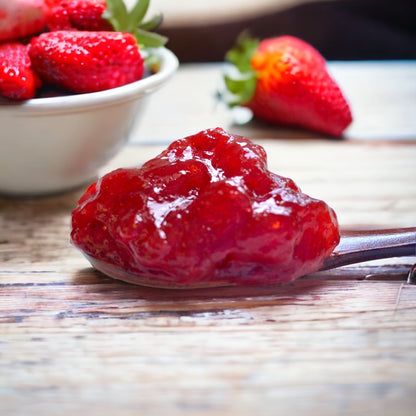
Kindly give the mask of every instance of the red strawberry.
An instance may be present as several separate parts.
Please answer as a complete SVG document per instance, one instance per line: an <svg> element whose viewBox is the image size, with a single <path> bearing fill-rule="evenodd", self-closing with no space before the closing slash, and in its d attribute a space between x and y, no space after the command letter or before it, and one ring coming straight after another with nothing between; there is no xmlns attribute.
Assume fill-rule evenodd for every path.
<svg viewBox="0 0 416 416"><path fill-rule="evenodd" d="M335 137L340 136L352 120L350 108L339 87L327 71L325 60L315 48L300 39L290 36L281 36L260 42L244 37L240 38L236 48L227 54L227 60L236 66L239 72L237 77L226 76L225 80L227 87L232 94L229 101L229 105L242 105L251 109L255 117L274 123L282 125L295 126L320 132Z"/></svg>
<svg viewBox="0 0 416 416"><path fill-rule="evenodd" d="M40 32L45 28L49 13L49 7L44 0L2 0L0 3L0 41L11 41Z"/></svg>
<svg viewBox="0 0 416 416"><path fill-rule="evenodd" d="M0 94L6 98L19 100L32 98L35 96L37 88L40 87L40 81L37 75L32 71L30 59L28 53L27 46L15 42L0 44Z"/></svg>
<svg viewBox="0 0 416 416"><path fill-rule="evenodd" d="M166 43L167 39L155 33L147 32L157 27L162 17L158 15L148 21L143 21L149 5L149 0L139 0L131 10L127 10L123 0L106 0L105 17L114 29L113 31L61 30L45 33L36 38L32 39L29 52L33 67L46 82L77 93L95 92L116 87L139 80L142 76L144 67L144 62L141 52L145 55L147 47L159 47ZM75 0L48 0L54 1L58 4L76 4Z"/></svg>
<svg viewBox="0 0 416 416"><path fill-rule="evenodd" d="M51 4L51 15L48 21L48 28L53 31L56 30L68 30L72 29L96 31L97 30L111 30L112 28L111 24L103 18L103 14L106 8L106 0L50 0Z"/></svg>
<svg viewBox="0 0 416 416"><path fill-rule="evenodd" d="M29 52L33 68L45 82L78 93L86 93L104 90L116 87L139 80L143 76L144 62L134 36L128 33L104 31L91 32L87 31L56 31L42 34L31 41Z"/></svg>

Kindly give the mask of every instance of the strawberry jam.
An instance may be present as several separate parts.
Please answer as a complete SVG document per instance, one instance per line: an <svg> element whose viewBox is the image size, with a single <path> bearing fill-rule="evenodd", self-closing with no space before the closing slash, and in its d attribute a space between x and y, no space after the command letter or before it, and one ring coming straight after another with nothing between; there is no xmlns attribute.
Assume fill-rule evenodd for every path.
<svg viewBox="0 0 416 416"><path fill-rule="evenodd" d="M303 194L292 180L276 175L268 170L265 149L245 138L229 134L217 127L174 142L162 153L139 168L119 169L107 174L87 189L72 214L72 243L89 256L133 273L144 276L147 280L186 287L208 282L212 284L229 284L246 285L288 282L298 277L318 270L339 242L337 219L333 210L324 202Z"/></svg>

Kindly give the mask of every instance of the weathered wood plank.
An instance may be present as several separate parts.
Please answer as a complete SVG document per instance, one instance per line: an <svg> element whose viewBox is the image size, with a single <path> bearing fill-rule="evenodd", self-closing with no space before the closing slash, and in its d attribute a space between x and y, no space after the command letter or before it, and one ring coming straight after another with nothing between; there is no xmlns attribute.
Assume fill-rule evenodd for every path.
<svg viewBox="0 0 416 416"><path fill-rule="evenodd" d="M78 190L69 194L47 198L23 200L0 199L0 414L9 416L74 415L195 415L200 416L302 414L325 416L342 415L413 415L416 404L416 286L406 284L407 273L416 258L388 259L310 275L288 285L250 288L241 287L185 291L169 291L135 286L112 280L91 269L88 262L69 242L70 214L82 192ZM416 140L334 140L289 137L281 130L273 137L270 128L252 124L248 126L231 125L233 130L255 139L267 149L271 171L294 178L305 192L327 201L336 210L342 228L415 227L416 197ZM193 101L182 96L164 127L160 125L160 113L155 111L144 127L155 127L153 138L169 129L173 136L163 136L166 142L181 137L189 127L213 127L211 121L222 119L205 112L187 125L175 111ZM135 141L112 160L102 173L121 166L139 165L160 152L166 144L144 145ZM203 74L196 71L194 80ZM213 73L208 71L208 82Z"/></svg>

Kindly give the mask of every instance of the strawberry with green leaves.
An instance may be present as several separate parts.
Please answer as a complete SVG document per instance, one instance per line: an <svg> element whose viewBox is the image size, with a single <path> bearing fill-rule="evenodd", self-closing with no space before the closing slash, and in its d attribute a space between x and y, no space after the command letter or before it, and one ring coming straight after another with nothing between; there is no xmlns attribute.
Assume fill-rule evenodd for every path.
<svg viewBox="0 0 416 416"><path fill-rule="evenodd" d="M227 54L226 59L233 65L234 73L225 74L225 82L228 90L225 98L230 106L240 105L250 108L255 117L275 124L298 127L323 133L327 135L336 137L341 136L343 132L352 121L350 108L342 92L337 84L327 71L325 60L315 48L300 39L290 36L282 36L261 41L255 40L243 35L238 40L236 47Z"/></svg>
<svg viewBox="0 0 416 416"><path fill-rule="evenodd" d="M9 42L0 44L0 96L10 99L19 100L34 98L37 90L40 86L41 81L35 72L31 69L31 62L28 53L27 46L17 42Z"/></svg>
<svg viewBox="0 0 416 416"><path fill-rule="evenodd" d="M149 0L139 0L129 12L122 0L107 0L107 7L102 16L114 27L113 31L60 30L44 33L31 40L29 52L33 67L45 82L76 93L86 93L100 91L124 85L141 79L144 71L144 60L147 56L147 48L162 46L167 39L151 31L160 23L159 15L149 21L142 22L149 7Z"/></svg>

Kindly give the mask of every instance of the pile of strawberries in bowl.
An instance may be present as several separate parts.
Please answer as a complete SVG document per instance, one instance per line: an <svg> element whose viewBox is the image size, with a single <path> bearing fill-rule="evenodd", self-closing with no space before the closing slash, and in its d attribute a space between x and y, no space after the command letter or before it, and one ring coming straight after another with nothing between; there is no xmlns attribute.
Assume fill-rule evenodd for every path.
<svg viewBox="0 0 416 416"><path fill-rule="evenodd" d="M142 79L145 69L146 47L162 47L167 40L158 34L146 31L158 27L161 17L157 16L149 22L142 22L150 1L139 0L133 10L128 11L121 0L15 0L0 2L0 95L9 99L18 100L35 98L43 88L52 86L68 93L87 93L100 91L125 85Z"/></svg>
<svg viewBox="0 0 416 416"><path fill-rule="evenodd" d="M99 170L119 149L128 138L145 99L168 80L176 72L178 61L174 54L164 47L167 39L154 32L162 20L159 14L145 21L150 0L138 0L133 8L127 9L122 0L0 0L0 121L2 128L0 138L2 149L0 157L0 194L24 196L39 195L65 191L80 186L94 178Z"/></svg>

